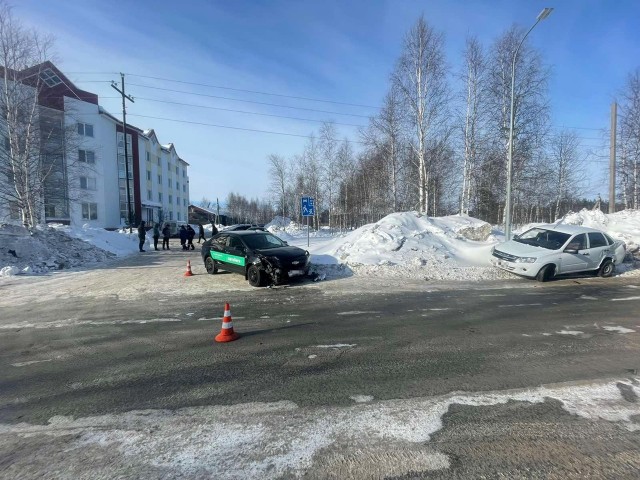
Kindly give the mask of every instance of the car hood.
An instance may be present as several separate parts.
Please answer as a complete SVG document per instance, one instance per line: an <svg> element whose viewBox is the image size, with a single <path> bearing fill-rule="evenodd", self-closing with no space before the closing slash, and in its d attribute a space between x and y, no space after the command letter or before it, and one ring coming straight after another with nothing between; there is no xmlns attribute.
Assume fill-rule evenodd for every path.
<svg viewBox="0 0 640 480"><path fill-rule="evenodd" d="M286 246L282 247L273 248L265 249L259 249L255 250L256 253L261 254L268 257L273 256L283 259L293 259L302 256L306 254L305 250L297 247L291 246Z"/></svg>
<svg viewBox="0 0 640 480"><path fill-rule="evenodd" d="M537 257L555 252L553 250L522 243L511 240L495 246L496 250L512 255L523 257Z"/></svg>

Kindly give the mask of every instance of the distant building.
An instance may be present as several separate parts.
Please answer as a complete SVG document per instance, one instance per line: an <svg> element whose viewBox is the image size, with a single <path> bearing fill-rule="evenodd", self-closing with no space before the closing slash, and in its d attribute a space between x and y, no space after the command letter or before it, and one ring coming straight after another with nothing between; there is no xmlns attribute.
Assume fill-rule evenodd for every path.
<svg viewBox="0 0 640 480"><path fill-rule="evenodd" d="M51 61L33 68L44 82L38 98L40 109L40 122L48 125L48 132L54 132L41 141L42 166L47 169L44 192L44 217L46 222L56 222L77 225L87 224L111 229L124 226L128 223L127 188L124 154L124 139L121 121L99 106L98 95L78 89ZM173 144L161 145L153 129L145 131L127 124L129 183L133 224L137 225L141 220L156 221L186 222L188 217L189 193L188 163L179 157ZM19 221L16 208L0 202L0 221ZM9 182L10 178L0 178L0 182ZM6 147L6 139L0 147Z"/></svg>

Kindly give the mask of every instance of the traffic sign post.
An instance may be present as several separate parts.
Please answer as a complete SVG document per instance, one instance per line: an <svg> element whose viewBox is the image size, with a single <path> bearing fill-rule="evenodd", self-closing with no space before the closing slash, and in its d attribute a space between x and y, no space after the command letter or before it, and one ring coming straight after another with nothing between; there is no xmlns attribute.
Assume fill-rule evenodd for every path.
<svg viewBox="0 0 640 480"><path fill-rule="evenodd" d="M315 216L315 201L314 197L304 196L301 199L301 212L303 217L307 217L308 248L309 246L309 217Z"/></svg>

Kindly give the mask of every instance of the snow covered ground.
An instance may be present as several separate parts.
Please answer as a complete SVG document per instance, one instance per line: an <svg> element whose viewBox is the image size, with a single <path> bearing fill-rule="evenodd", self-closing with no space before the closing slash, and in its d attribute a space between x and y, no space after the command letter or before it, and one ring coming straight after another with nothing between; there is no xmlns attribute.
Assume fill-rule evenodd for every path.
<svg viewBox="0 0 640 480"><path fill-rule="evenodd" d="M389 215L379 221L348 232L333 232L327 229L307 232L307 226L297 224L286 218L277 217L265 227L290 244L310 250L314 271L332 276L351 274L368 277L388 277L435 280L463 280L468 281L514 277L489 265L490 247L504 240L502 232L483 221L467 216L428 217L414 212L402 212ZM0 225L0 276L10 276L18 274L35 274L70 268L91 268L120 257L138 253L137 232L112 232L87 226L75 227L56 225L36 228L32 233L23 228L10 225ZM615 238L624 240L629 250L635 253L640 247L640 211L624 211L609 215L598 211L583 210L566 216L559 222L600 228ZM626 275L637 275L640 271L634 268L634 263L618 269ZM145 248L150 250L152 239L148 231ZM209 237L210 225L205 225Z"/></svg>

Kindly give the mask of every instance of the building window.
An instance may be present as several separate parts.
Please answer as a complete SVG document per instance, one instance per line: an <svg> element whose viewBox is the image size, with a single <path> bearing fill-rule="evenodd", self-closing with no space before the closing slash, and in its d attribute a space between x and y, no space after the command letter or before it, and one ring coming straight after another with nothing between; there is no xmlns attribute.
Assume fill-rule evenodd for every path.
<svg viewBox="0 0 640 480"><path fill-rule="evenodd" d="M78 152L78 156L79 162L81 162L89 164L95 164L95 154L93 151L89 150L85 150L79 149Z"/></svg>
<svg viewBox="0 0 640 480"><path fill-rule="evenodd" d="M179 192L180 188L179 181L178 183L176 180L176 190L178 190Z"/></svg>
<svg viewBox="0 0 640 480"><path fill-rule="evenodd" d="M176 205L178 205L179 207L180 203L180 197L177 197L176 200Z"/></svg>
<svg viewBox="0 0 640 480"><path fill-rule="evenodd" d="M170 193L168 197L169 203L169 204L173 204L172 203L173 198L171 194Z"/></svg>
<svg viewBox="0 0 640 480"><path fill-rule="evenodd" d="M148 200L152 200L152 192L153 191L149 190L147 192L147 198Z"/></svg>
<svg viewBox="0 0 640 480"><path fill-rule="evenodd" d="M186 207L187 205L187 199L185 199L187 198L183 199L183 206Z"/></svg>
<svg viewBox="0 0 640 480"><path fill-rule="evenodd" d="M80 177L80 187L81 189L92 190L96 190L96 179L92 177Z"/></svg>
<svg viewBox="0 0 640 480"><path fill-rule="evenodd" d="M159 155L157 158L157 165L160 166L161 166L161 158Z"/></svg>
<svg viewBox="0 0 640 480"><path fill-rule="evenodd" d="M181 220L181 216L180 212L177 212L177 220L179 221Z"/></svg>
<svg viewBox="0 0 640 480"><path fill-rule="evenodd" d="M169 177L168 182L168 186L170 189L172 185L172 181Z"/></svg>
<svg viewBox="0 0 640 480"><path fill-rule="evenodd" d="M158 174L158 184L161 185L162 183L162 175Z"/></svg>
<svg viewBox="0 0 640 480"><path fill-rule="evenodd" d="M150 162L150 154L149 152L145 152L146 154L146 161L149 162Z"/></svg>
<svg viewBox="0 0 640 480"><path fill-rule="evenodd" d="M186 184L183 184L183 192L186 193Z"/></svg>
<svg viewBox="0 0 640 480"><path fill-rule="evenodd" d="M97 203L82 203L82 220L97 220L98 216L97 211Z"/></svg>
<svg viewBox="0 0 640 480"><path fill-rule="evenodd" d="M171 210L169 213L169 220L172 221L173 219L173 213Z"/></svg>
<svg viewBox="0 0 640 480"><path fill-rule="evenodd" d="M94 136L93 129L93 125L79 122L77 124L77 130L79 135L83 136L92 137Z"/></svg>
<svg viewBox="0 0 640 480"><path fill-rule="evenodd" d="M179 167L177 166L175 167L176 173L176 175L179 175Z"/></svg>
<svg viewBox="0 0 640 480"><path fill-rule="evenodd" d="M52 69L46 68L40 73L40 77L45 83L49 87L54 87L62 83L61 79L54 73Z"/></svg>
<svg viewBox="0 0 640 480"><path fill-rule="evenodd" d="M147 170L147 180L150 181L151 181L152 174L151 170Z"/></svg>
<svg viewBox="0 0 640 480"><path fill-rule="evenodd" d="M163 201L162 194L162 192L159 192L158 195L158 201L161 202Z"/></svg>
<svg viewBox="0 0 640 480"><path fill-rule="evenodd" d="M182 171L182 177L185 178L186 176L186 171L184 168Z"/></svg>

